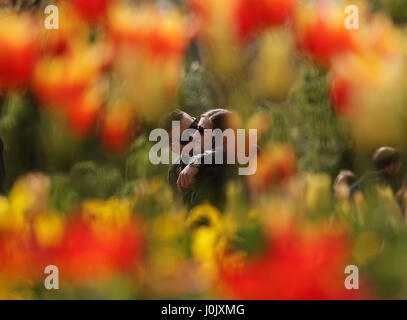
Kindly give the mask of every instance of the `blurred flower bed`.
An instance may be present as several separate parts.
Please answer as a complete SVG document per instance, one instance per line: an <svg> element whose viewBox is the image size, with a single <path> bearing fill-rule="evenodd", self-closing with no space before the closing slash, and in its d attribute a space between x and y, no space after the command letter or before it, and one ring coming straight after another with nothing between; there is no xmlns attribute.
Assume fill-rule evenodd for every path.
<svg viewBox="0 0 407 320"><path fill-rule="evenodd" d="M332 183L340 169L351 169L361 175L369 167L372 151L383 145L395 146L406 160L407 46L407 5L404 1L198 0L179 1L63 0L57 1L7 1L0 5L0 134L5 146L6 181L4 195L0 197L0 298L19 299L155 299L160 298L237 299L350 299L407 298L407 231L402 212L393 193L383 188L373 197L357 198L351 202L334 196ZM257 129L262 152L258 160L258 171L244 183L235 180L228 185L226 210L220 212L209 204L201 205L188 212L173 196L166 180L168 166L153 166L147 157L151 146L148 135L166 113L178 107L196 116L207 110L218 106L230 108L239 115L243 127ZM359 7L360 30L344 29L345 5L355 4ZM59 267L60 290L46 290L44 269L48 264ZM344 285L346 265L358 265L360 278L359 290L347 290ZM44 9L50 3L59 7L59 30L46 29ZM203 218L210 222L208 227L199 223Z"/></svg>

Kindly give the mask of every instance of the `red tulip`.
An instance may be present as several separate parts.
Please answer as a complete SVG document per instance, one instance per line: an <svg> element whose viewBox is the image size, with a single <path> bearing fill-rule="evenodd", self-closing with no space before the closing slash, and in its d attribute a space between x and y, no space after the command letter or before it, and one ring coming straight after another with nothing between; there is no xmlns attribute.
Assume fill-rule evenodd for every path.
<svg viewBox="0 0 407 320"><path fill-rule="evenodd" d="M297 4L297 0L239 0L236 12L238 34L241 39L246 39L262 29L282 24L291 18L292 18L295 12Z"/></svg>
<svg viewBox="0 0 407 320"><path fill-rule="evenodd" d="M333 73L330 80L330 87L331 99L333 107L334 112L338 115L348 115L352 110L350 105L351 99L351 85L343 78L340 75Z"/></svg>
<svg viewBox="0 0 407 320"><path fill-rule="evenodd" d="M7 11L1 13L0 18L0 91L5 90L12 90L20 88L28 83L33 71L38 57L39 47L39 33L35 22L32 17L26 14L18 15Z"/></svg>
<svg viewBox="0 0 407 320"><path fill-rule="evenodd" d="M27 283L28 280L35 281L44 275L43 270L43 263L44 254L37 245L34 237L26 229L15 232L8 232L3 230L0 236L0 281L16 283Z"/></svg>
<svg viewBox="0 0 407 320"><path fill-rule="evenodd" d="M84 19L88 22L96 22L102 17L106 14L109 7L115 0L85 0L87 1L79 0L71 0L72 5L80 17Z"/></svg>
<svg viewBox="0 0 407 320"><path fill-rule="evenodd" d="M100 113L102 106L102 102L99 96L95 93L91 92L91 93L77 97L70 102L67 107L68 118L70 126L75 133L81 137L87 137L90 133L95 124L97 118Z"/></svg>
<svg viewBox="0 0 407 320"><path fill-rule="evenodd" d="M11 236L3 234L0 238L0 274L5 275L11 278L24 278L28 273L28 267L32 260L29 254L30 251L27 248L27 244L21 238L14 235Z"/></svg>
<svg viewBox="0 0 407 320"><path fill-rule="evenodd" d="M142 256L143 240L141 232L138 225L133 222L120 227L110 226L93 226L81 220L74 220L67 225L62 242L54 251L54 255L56 263L60 267L62 279L74 282L84 283L91 281L97 281L118 273L129 271L136 266Z"/></svg>
<svg viewBox="0 0 407 320"><path fill-rule="evenodd" d="M344 285L345 276L344 271L351 253L349 240L346 235L328 230L313 230L308 233L290 228L275 230L266 242L264 252L259 256L248 260L243 267L230 267L222 268L220 281L226 290L227 296L236 299L346 299L366 297L363 290L357 291L347 290Z"/></svg>
<svg viewBox="0 0 407 320"><path fill-rule="evenodd" d="M313 58L316 62L328 65L336 55L339 55L356 49L355 31L346 29L344 24L345 20L345 15L339 7L335 6L330 2L325 3L320 2L312 8L306 7L300 14L297 29L300 47Z"/></svg>

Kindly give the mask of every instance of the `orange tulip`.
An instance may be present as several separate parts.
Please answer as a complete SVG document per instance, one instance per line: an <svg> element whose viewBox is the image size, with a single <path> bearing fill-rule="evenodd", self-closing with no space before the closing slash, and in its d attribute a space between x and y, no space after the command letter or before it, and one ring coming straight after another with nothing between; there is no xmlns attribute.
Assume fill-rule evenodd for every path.
<svg viewBox="0 0 407 320"><path fill-rule="evenodd" d="M163 14L158 11L155 7L149 5L139 6L132 6L120 4L112 8L109 13L108 24L110 33L118 50L125 48L156 57L170 58L173 57L179 60L183 55L186 49L189 39L187 33L187 20L178 11L172 10Z"/></svg>
<svg viewBox="0 0 407 320"><path fill-rule="evenodd" d="M253 175L248 177L248 184L254 195L267 190L274 185L281 183L286 179L295 174L297 170L296 158L294 150L291 146L273 146L261 152L258 157L258 164L257 172Z"/></svg>
<svg viewBox="0 0 407 320"><path fill-rule="evenodd" d="M114 153L118 153L122 152L129 147L134 137L136 129L136 121L135 116L130 107L125 104L117 103L108 107L102 118L100 137L102 143L106 149Z"/></svg>
<svg viewBox="0 0 407 320"><path fill-rule="evenodd" d="M58 13L59 20L58 29L52 29L42 28L41 33L41 44L42 54L46 56L49 55L61 55L71 53L74 48L74 45L80 42L87 43L88 39L88 27L85 22L75 15L72 7L64 2L58 5L59 10Z"/></svg>
<svg viewBox="0 0 407 320"><path fill-rule="evenodd" d="M81 50L78 49L71 53L60 56L50 57L45 57L37 64L33 78L32 88L37 99L44 105L50 106L65 107L66 103L81 96L84 92L97 78L99 74L101 66L95 51L86 48Z"/></svg>

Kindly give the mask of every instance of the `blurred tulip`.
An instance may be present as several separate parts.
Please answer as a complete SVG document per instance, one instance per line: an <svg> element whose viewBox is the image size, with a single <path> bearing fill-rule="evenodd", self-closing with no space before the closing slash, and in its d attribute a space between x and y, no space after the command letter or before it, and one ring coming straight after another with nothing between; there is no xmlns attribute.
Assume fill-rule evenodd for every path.
<svg viewBox="0 0 407 320"><path fill-rule="evenodd" d="M353 250L353 254L356 260L359 265L365 265L369 261L378 255L383 250L384 246L384 240L378 233L372 232L367 232L365 231L358 235L358 236L355 240L355 245Z"/></svg>
<svg viewBox="0 0 407 320"><path fill-rule="evenodd" d="M273 186L282 182L296 173L297 168L295 152L291 146L271 146L264 150L262 150L258 157L258 161L259 165L255 174L248 177L248 183L252 194L257 195L269 189Z"/></svg>
<svg viewBox="0 0 407 320"><path fill-rule="evenodd" d="M102 281L107 279L118 273L129 271L137 265L142 257L143 246L143 237L138 224L132 223L127 224L120 227L109 227L95 228L81 220L73 220L68 223L60 245L55 248L52 252L57 265L64 271L61 275L63 281L68 281L81 284Z"/></svg>
<svg viewBox="0 0 407 320"><path fill-rule="evenodd" d="M119 57L115 60L114 69L120 79L126 80L120 83L123 97L132 105L134 112L146 118L154 121L173 107L176 100L181 80L181 76L182 68L181 61L176 61L172 59L166 59L162 60L129 51L122 51ZM143 77L139 76L143 73Z"/></svg>
<svg viewBox="0 0 407 320"><path fill-rule="evenodd" d="M187 28L186 19L178 11L170 11L165 16L160 18L160 22L152 32L150 45L152 54L159 57L181 59L185 52L189 40L186 33Z"/></svg>
<svg viewBox="0 0 407 320"><path fill-rule="evenodd" d="M10 233L4 233L0 234L0 281L2 284L15 285L20 285L25 284L25 285L35 278L38 279L39 273L37 256L32 242L21 234L12 232Z"/></svg>
<svg viewBox="0 0 407 320"><path fill-rule="evenodd" d="M64 219L62 215L54 214L48 214L44 212L34 218L33 229L37 243L39 247L44 249L55 246L62 240L62 236L64 231Z"/></svg>
<svg viewBox="0 0 407 320"><path fill-rule="evenodd" d="M95 23L107 13L109 6L116 0L88 0L84 1L80 0L68 0L73 6L80 17L88 22Z"/></svg>
<svg viewBox="0 0 407 320"><path fill-rule="evenodd" d="M306 207L310 213L325 213L329 212L332 203L331 190L331 180L329 176L324 174L311 175L307 182L307 188L305 197L306 201Z"/></svg>
<svg viewBox="0 0 407 320"><path fill-rule="evenodd" d="M333 105L334 112L338 115L344 115L351 114L352 110L351 103L351 99L352 91L351 84L343 77L334 71L331 76L330 87L331 100Z"/></svg>
<svg viewBox="0 0 407 320"><path fill-rule="evenodd" d="M234 0L227 0L221 1L211 0L207 1L199 0L191 0L189 3L194 13L199 25L198 40L203 46L205 54L208 56L210 65L220 78L227 79L236 75L240 71L244 64L245 57L244 48L237 32L236 19L235 15L237 8L238 2Z"/></svg>
<svg viewBox="0 0 407 320"><path fill-rule="evenodd" d="M82 215L83 219L89 223L94 226L109 226L107 227L123 226L131 222L132 208L132 201L128 200L122 200L118 198L112 198L106 201L98 200L91 200L85 201L82 205Z"/></svg>
<svg viewBox="0 0 407 320"><path fill-rule="evenodd" d="M192 231L191 236L191 251L195 260L199 263L200 271L207 282L211 282L218 271L217 265L220 260L225 264L234 265L239 263L243 256L241 252L234 250L228 242L228 238L232 229L231 222L224 217L217 209L208 204L197 206L190 211L187 222Z"/></svg>
<svg viewBox="0 0 407 320"><path fill-rule="evenodd" d="M42 279L44 267L51 264L55 265L63 270L63 280L71 283L80 284L106 280L113 276L123 272L131 272L141 258L144 245L144 239L140 223L131 217L131 202L123 200L114 199L104 202L87 201L83 206L83 219L73 216L66 218L61 215L49 213L47 206L48 202L47 189L48 179L44 176L31 174L21 179L13 188L9 196L9 200L3 199L0 214L0 282L15 285L30 281L34 283ZM10 219L20 213L24 224L17 230L16 220ZM3 216L3 211L7 211L8 221Z"/></svg>
<svg viewBox="0 0 407 320"><path fill-rule="evenodd" d="M215 229L220 231L222 227L221 221L222 223L221 213L219 210L209 204L201 205L194 207L188 215L187 224L193 228L195 224L199 226L201 224L211 226Z"/></svg>
<svg viewBox="0 0 407 320"><path fill-rule="evenodd" d="M396 57L404 51L405 52L407 48L405 42L405 36L401 30L395 26L389 17L378 14L376 14L365 20L357 34L358 48L357 53L364 54L374 53L386 59L391 59Z"/></svg>
<svg viewBox="0 0 407 320"><path fill-rule="evenodd" d="M246 124L247 129L256 129L257 131L258 140L260 139L270 131L272 127L273 120L272 115L267 113L268 112L258 112L249 118L247 125Z"/></svg>
<svg viewBox="0 0 407 320"><path fill-rule="evenodd" d="M59 17L58 25L58 29L41 28L41 47L42 55L46 56L51 55L57 55L55 56L71 53L76 43L85 43L88 41L89 27L78 17L75 14L72 7L65 1L58 4L58 19ZM42 15L40 19L43 19Z"/></svg>
<svg viewBox="0 0 407 320"><path fill-rule="evenodd" d="M24 202L31 199L29 195L25 192L18 192L18 196L16 195L11 199L4 197L0 197L0 233L6 230L22 230L27 229L27 225L24 213L25 204ZM11 189L15 191L15 188Z"/></svg>
<svg viewBox="0 0 407 320"><path fill-rule="evenodd" d="M55 107L65 107L67 102L80 98L85 91L98 77L101 65L96 52L90 48L77 48L75 52L60 56L54 57L45 57L37 64L32 85L35 95L42 105Z"/></svg>
<svg viewBox="0 0 407 320"><path fill-rule="evenodd" d="M344 268L349 264L350 252L350 243L347 235L337 231L315 228L307 229L302 226L303 232L292 226L285 228L280 228L272 231L268 236L263 253L246 261L244 267L223 269L219 281L227 293L227 297L238 299L353 299L367 298L363 290L347 290L344 285Z"/></svg>
<svg viewBox="0 0 407 320"><path fill-rule="evenodd" d="M119 49L123 47L139 50L143 50L149 40L150 36L155 28L155 24L158 20L157 11L151 6L142 6L138 7L134 6L126 5L122 3L118 3L109 10L108 21L108 27L109 33L115 44Z"/></svg>
<svg viewBox="0 0 407 320"><path fill-rule="evenodd" d="M292 18L295 12L297 4L297 0L238 0L238 4L236 12L238 36L243 40L249 39L257 32L269 27L274 26L281 25L289 19Z"/></svg>
<svg viewBox="0 0 407 320"><path fill-rule="evenodd" d="M18 214L22 213L25 219L31 220L36 216L47 211L48 207L49 194L50 190L50 181L48 177L40 173L31 173L19 179L14 185L9 195L10 207L12 214Z"/></svg>
<svg viewBox="0 0 407 320"><path fill-rule="evenodd" d="M389 59L381 57L374 53L367 53L363 55L351 54L335 60L332 67L330 85L335 111L349 121L358 150L371 150L383 145L404 146L404 120L406 115L404 110L406 79L404 71L406 67L404 58L400 55Z"/></svg>
<svg viewBox="0 0 407 320"><path fill-rule="evenodd" d="M187 28L187 19L175 10L170 10L162 14L158 9L153 6L148 5L140 6L118 4L111 9L109 16L109 29L112 37L118 48L125 48L148 54L155 57L171 59L173 58L177 60L181 59L186 49L189 40L186 32Z"/></svg>
<svg viewBox="0 0 407 320"><path fill-rule="evenodd" d="M249 85L252 93L258 98L268 98L274 101L280 102L286 100L296 78L297 70L295 63L295 49L293 40L288 32L281 31L274 31L266 34L259 39L259 51L257 59L253 62L252 73Z"/></svg>
<svg viewBox="0 0 407 320"><path fill-rule="evenodd" d="M19 179L15 184L9 194L8 201L4 199L2 208L4 211L0 213L0 282L4 281L13 284L19 284L37 280L43 273L41 269L42 250L38 246L38 244L44 245L50 243L53 231L58 233L59 228L53 228L50 233L46 233L49 229L45 230L42 223L40 221L48 210L48 200L50 183L47 177L41 174L30 174ZM5 213L8 215L1 217Z"/></svg>
<svg viewBox="0 0 407 320"><path fill-rule="evenodd" d="M28 14L17 14L3 9L0 13L0 91L9 90L20 89L29 82L37 60L39 52L39 32L37 24L33 17Z"/></svg>
<svg viewBox="0 0 407 320"><path fill-rule="evenodd" d="M296 23L296 31L300 47L307 53L317 62L325 65L329 65L332 59L336 56L356 49L356 31L345 29L345 22L346 16L342 7L329 0L330 1L321 1L303 6L299 11Z"/></svg>
<svg viewBox="0 0 407 320"><path fill-rule="evenodd" d="M101 112L103 102L97 89L92 89L94 90L74 98L68 103L67 108L68 118L70 126L75 134L83 138L88 137L96 123L98 117Z"/></svg>
<svg viewBox="0 0 407 320"><path fill-rule="evenodd" d="M100 131L100 138L103 145L110 151L114 153L118 153L122 152L129 147L137 130L137 119L131 107L125 103L116 102L108 106L102 117L102 121Z"/></svg>
<svg viewBox="0 0 407 320"><path fill-rule="evenodd" d="M125 80L120 83L123 94L131 103L140 115L153 120L169 110L176 99L181 79L182 61L189 40L186 30L187 19L179 12L173 9L168 10L164 14L152 5L130 5L118 4L110 10L108 23L110 36L115 46L115 57L113 68L119 78Z"/></svg>

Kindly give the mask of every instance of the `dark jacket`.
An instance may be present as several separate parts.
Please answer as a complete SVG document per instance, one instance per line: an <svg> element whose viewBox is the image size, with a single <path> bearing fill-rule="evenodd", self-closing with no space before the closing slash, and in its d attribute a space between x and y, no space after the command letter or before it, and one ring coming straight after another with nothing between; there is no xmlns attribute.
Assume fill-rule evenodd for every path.
<svg viewBox="0 0 407 320"><path fill-rule="evenodd" d="M353 195L357 190L361 190L361 191L370 193L371 192L375 192L375 187L378 186L390 187L393 191L395 195L400 187L400 184L398 180L384 171L373 171L367 173L352 185L351 184L350 191Z"/></svg>
<svg viewBox="0 0 407 320"><path fill-rule="evenodd" d="M231 178L237 174L235 165L219 164L204 164L201 165L198 173L195 178L195 182L189 189L183 189L181 196L184 204L190 209L197 205L208 202L222 211L224 208L226 201L226 185ZM179 194L179 191L177 187L177 182L179 174L188 164L180 159L176 164L172 164L169 169L168 176L169 185L173 188L175 194Z"/></svg>

